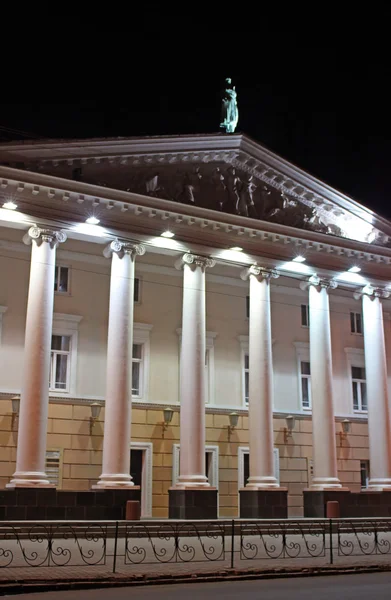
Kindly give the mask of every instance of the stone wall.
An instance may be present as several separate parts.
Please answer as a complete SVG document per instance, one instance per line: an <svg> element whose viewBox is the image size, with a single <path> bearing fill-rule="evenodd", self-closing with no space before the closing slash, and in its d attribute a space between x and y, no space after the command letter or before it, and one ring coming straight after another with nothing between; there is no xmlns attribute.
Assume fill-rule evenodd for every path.
<svg viewBox="0 0 391 600"><path fill-rule="evenodd" d="M47 449L61 451L61 490L89 490L97 481L101 473L103 437L104 408L90 435L90 406L50 403L47 442ZM172 485L173 467L173 444L179 444L179 413L175 411L172 421L163 435L162 424L164 407L147 409L134 407L132 413L132 442L149 442L153 443L152 498L152 516L164 518L168 516L168 489ZM293 434L284 442L285 419L275 417L274 422L275 447L279 449L280 479L281 485L288 488L288 502L289 516L303 516L303 490L309 485L312 451L311 421L309 417L297 418ZM209 408L206 417L206 444L219 447L219 517L236 517L238 513L238 448L248 447L248 416L241 414L236 428L228 438L228 414L211 413ZM353 422L347 438L341 440L339 433L341 426L338 422L336 439L339 474L342 483L354 492L360 491L360 460L368 460L367 423ZM15 470L18 419L12 419L11 400L0 400L0 486L5 487Z"/></svg>

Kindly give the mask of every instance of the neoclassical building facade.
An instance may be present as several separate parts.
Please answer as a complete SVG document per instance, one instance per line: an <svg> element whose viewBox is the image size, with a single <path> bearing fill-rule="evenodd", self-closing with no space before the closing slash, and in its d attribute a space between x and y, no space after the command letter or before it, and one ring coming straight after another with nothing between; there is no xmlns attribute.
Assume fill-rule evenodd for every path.
<svg viewBox="0 0 391 600"><path fill-rule="evenodd" d="M391 488L391 299L391 223L297 168L243 135L216 135L2 144L0 150L0 480L6 490L50 487L78 491L140 488L142 517L207 517L266 516L311 515L312 493L354 495L387 493Z"/></svg>

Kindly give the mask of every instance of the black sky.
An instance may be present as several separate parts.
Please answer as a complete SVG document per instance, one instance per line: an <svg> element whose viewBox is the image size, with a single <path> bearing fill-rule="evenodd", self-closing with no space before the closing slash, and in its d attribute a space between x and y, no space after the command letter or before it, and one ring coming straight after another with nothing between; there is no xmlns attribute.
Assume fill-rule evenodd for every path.
<svg viewBox="0 0 391 600"><path fill-rule="evenodd" d="M391 218L391 186L390 169L391 147L389 72L386 56L369 57L365 47L362 52L341 50L334 48L290 45L280 49L247 44L245 35L238 41L241 51L224 57L216 46L191 54L180 48L173 52L130 53L125 60L82 62L80 66L69 68L50 85L24 86L23 94L5 94L0 101L0 126L30 132L43 138L72 138L174 134L210 133L219 132L220 88L225 76L231 76L237 89L240 116L238 129L304 169L383 215ZM0 137L11 139L13 135L0 130Z"/></svg>

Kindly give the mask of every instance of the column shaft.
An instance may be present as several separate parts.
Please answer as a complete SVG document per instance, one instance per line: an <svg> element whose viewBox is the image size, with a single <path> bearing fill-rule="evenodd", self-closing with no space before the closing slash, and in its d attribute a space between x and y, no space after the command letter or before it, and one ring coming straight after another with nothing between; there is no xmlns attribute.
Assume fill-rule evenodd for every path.
<svg viewBox="0 0 391 600"><path fill-rule="evenodd" d="M111 244L108 251L112 253L107 355L107 363L105 413L102 472L97 487L104 488L130 487L134 485L130 472L132 377L133 322L135 254L143 254L146 250L141 246L134 246L116 241Z"/></svg>
<svg viewBox="0 0 391 600"><path fill-rule="evenodd" d="M386 358L382 303L380 298L376 295L370 296L364 293L362 297L366 378L368 406L369 449L370 457L370 475L369 488L377 490L386 489L391 489L391 423L388 390Z"/></svg>
<svg viewBox="0 0 391 600"><path fill-rule="evenodd" d="M60 241L65 241L66 237L64 233L33 227L25 238L26 243L32 241L31 264L25 336L23 380L20 405L16 470L8 487L32 487L41 486L45 487L50 485L45 472L47 426L49 394L49 381L54 291L56 244Z"/></svg>
<svg viewBox="0 0 391 600"><path fill-rule="evenodd" d="M209 485L205 472L205 368L206 334L205 281L205 268L214 264L212 260L185 254L184 260L182 331L180 366L180 474L177 487L204 487Z"/></svg>
<svg viewBox="0 0 391 600"><path fill-rule="evenodd" d="M338 478L336 452L335 420L334 409L332 359L329 301L327 286L320 284L311 284L309 290L310 324L310 356L313 434L313 452L314 474L311 489L341 488L341 484Z"/></svg>
<svg viewBox="0 0 391 600"><path fill-rule="evenodd" d="M266 272L250 271L250 311L249 334L249 447L250 451L249 464L249 479L246 487L252 489L274 488L279 487L274 472L274 462L273 449L274 445L273 428L273 374L271 320L270 293L270 275Z"/></svg>

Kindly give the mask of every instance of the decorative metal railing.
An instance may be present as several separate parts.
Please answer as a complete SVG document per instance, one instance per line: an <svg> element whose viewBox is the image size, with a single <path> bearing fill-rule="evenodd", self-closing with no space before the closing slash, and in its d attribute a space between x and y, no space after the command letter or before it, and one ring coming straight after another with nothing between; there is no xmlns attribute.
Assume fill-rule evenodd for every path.
<svg viewBox="0 0 391 600"><path fill-rule="evenodd" d="M0 568L102 566L113 571L128 568L138 572L140 565L156 565L205 562L231 568L244 566L255 560L260 566L278 560L312 559L317 564L331 563L351 557L369 557L391 555L391 518L374 519L349 519L331 520L327 519L251 520L181 521L126 521L90 522L86 521L0 522Z"/></svg>

